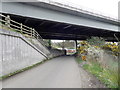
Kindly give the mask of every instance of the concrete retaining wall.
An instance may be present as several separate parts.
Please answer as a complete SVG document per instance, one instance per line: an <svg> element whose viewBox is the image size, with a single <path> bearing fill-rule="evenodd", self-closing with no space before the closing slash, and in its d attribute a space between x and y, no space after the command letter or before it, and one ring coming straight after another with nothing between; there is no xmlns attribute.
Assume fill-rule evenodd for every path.
<svg viewBox="0 0 120 90"><path fill-rule="evenodd" d="M47 58L47 55L33 45L24 37L20 34L16 32L5 30L0 29L0 64L2 64L0 68L3 68L1 69L0 70L0 76L2 76L8 74L12 72L16 72L14 71L27 67L31 65L39 62Z"/></svg>
<svg viewBox="0 0 120 90"><path fill-rule="evenodd" d="M52 48L53 49L49 49L50 52L52 56L53 57L65 55L65 50L60 50Z"/></svg>
<svg viewBox="0 0 120 90"><path fill-rule="evenodd" d="M38 40L40 41L36 40L38 39L31 38L27 38L27 40L28 40L37 48L44 53L49 57L51 53L50 53L49 49L45 46L44 45L43 41ZM43 44L41 44L42 41Z"/></svg>
<svg viewBox="0 0 120 90"><path fill-rule="evenodd" d="M56 49L48 49L38 41L35 39L27 38L20 34L16 32L7 30L0 29L0 77L16 71L32 65L42 61L45 59L54 57L58 56L65 55L65 51L63 51Z"/></svg>

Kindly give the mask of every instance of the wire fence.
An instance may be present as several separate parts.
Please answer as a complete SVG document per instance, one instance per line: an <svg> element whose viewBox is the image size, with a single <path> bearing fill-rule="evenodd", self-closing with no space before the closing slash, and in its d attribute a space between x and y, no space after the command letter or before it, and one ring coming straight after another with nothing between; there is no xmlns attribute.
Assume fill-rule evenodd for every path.
<svg viewBox="0 0 120 90"><path fill-rule="evenodd" d="M2 14L0 14L0 22L2 25L3 26L4 26L15 31L20 33L26 37L26 36L31 38L36 39L44 46L46 47L42 37L41 37L37 31L33 28L27 26L21 23L15 21L9 18L11 17L8 15L6 16ZM48 48L46 48L46 49L47 49Z"/></svg>

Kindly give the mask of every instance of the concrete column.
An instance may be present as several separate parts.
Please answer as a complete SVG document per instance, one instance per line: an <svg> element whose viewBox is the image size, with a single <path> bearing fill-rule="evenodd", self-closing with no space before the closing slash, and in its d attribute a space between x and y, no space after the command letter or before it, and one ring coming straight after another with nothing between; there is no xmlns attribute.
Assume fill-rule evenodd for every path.
<svg viewBox="0 0 120 90"><path fill-rule="evenodd" d="M62 48L64 51L65 45L64 47L65 41L66 40L63 40L62 44Z"/></svg>
<svg viewBox="0 0 120 90"><path fill-rule="evenodd" d="M48 42L49 48L51 48L51 40L50 38Z"/></svg>
<svg viewBox="0 0 120 90"><path fill-rule="evenodd" d="M77 40L75 40L75 47L77 53Z"/></svg>

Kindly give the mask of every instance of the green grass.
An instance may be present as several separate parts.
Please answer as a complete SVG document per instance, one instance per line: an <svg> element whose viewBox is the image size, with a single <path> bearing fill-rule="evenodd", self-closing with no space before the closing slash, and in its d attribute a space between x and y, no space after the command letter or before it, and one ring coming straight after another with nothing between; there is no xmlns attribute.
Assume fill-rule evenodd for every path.
<svg viewBox="0 0 120 90"><path fill-rule="evenodd" d="M77 57L76 60L79 64L83 62L85 62L79 57Z"/></svg>
<svg viewBox="0 0 120 90"><path fill-rule="evenodd" d="M114 71L107 69L104 68L104 69L96 62L91 62L91 64L85 64L84 63L83 68L88 71L94 75L102 82L109 88L118 88L118 72L116 71Z"/></svg>
<svg viewBox="0 0 120 90"><path fill-rule="evenodd" d="M10 27L11 28L7 27L4 23L3 25L0 21L0 28L3 29L8 30L19 33L25 36L28 35L21 32L17 30L19 29L12 28Z"/></svg>

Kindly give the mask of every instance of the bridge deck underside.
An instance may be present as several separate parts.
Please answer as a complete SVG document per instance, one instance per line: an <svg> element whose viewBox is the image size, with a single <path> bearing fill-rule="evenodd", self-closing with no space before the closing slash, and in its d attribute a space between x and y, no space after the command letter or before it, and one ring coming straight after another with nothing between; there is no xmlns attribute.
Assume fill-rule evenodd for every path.
<svg viewBox="0 0 120 90"><path fill-rule="evenodd" d="M24 17L22 16L12 15L10 14L11 19L12 19L18 22L23 23L23 24L28 26L31 27L35 28L42 37L42 38L47 39L53 39L68 40L84 40L92 36L104 37L106 39L112 41L116 41L115 36L114 38L114 33L116 33L117 37L120 38L120 33L106 30L95 28L83 26L74 25L66 23L57 22L45 20L28 17Z"/></svg>

